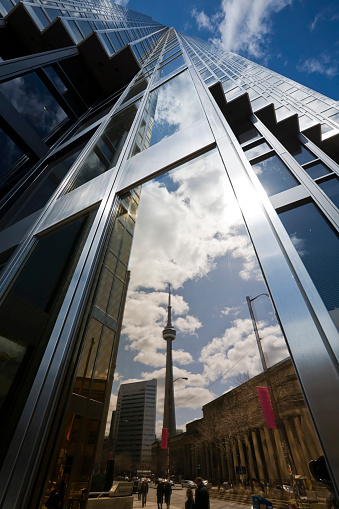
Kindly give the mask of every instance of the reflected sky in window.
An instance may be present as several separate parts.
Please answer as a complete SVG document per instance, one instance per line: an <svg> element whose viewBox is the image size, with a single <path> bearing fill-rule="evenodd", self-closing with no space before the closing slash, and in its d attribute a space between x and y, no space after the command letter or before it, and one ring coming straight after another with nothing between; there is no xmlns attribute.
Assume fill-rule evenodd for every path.
<svg viewBox="0 0 339 509"><path fill-rule="evenodd" d="M331 227L314 203L308 203L280 213L279 216L313 281L326 306L339 330L339 267L338 262L339 242L338 235Z"/></svg>
<svg viewBox="0 0 339 509"><path fill-rule="evenodd" d="M259 355L246 301L246 295L253 297L267 290L239 209L218 152L212 151L144 185L142 189L130 261L131 276L124 317L111 405L113 410L120 383L156 378L158 382L157 419L158 432L162 425L166 344L162 337L162 332L167 320L168 282L172 288L172 321L177 332L173 345L174 378L187 377L188 381L178 380L174 386L178 429L188 421L201 416L201 406L262 371ZM287 350L268 297L262 296L254 302L268 366L287 357Z"/></svg>
<svg viewBox="0 0 339 509"><path fill-rule="evenodd" d="M262 185L269 196L271 196L291 188L299 184L297 181L280 159L275 155L253 165L252 166Z"/></svg>
<svg viewBox="0 0 339 509"><path fill-rule="evenodd" d="M188 72L182 73L150 93L149 99L144 111L144 116L139 129L136 142L132 154L133 155L159 142L163 139L194 123L204 115Z"/></svg>
<svg viewBox="0 0 339 509"><path fill-rule="evenodd" d="M24 117L38 133L40 136L44 136L51 132L59 123L67 117L67 115L40 79L35 73L31 73L1 84L0 90L12 104Z"/></svg>

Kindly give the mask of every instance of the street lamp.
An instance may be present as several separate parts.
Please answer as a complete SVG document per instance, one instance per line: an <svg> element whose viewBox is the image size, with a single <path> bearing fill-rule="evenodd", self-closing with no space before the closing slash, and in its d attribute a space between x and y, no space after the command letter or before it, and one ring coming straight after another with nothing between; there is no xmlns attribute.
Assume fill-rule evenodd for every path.
<svg viewBox="0 0 339 509"><path fill-rule="evenodd" d="M246 296L247 303L252 321L253 327L255 334L258 348L263 368L264 372L267 372L267 366L262 347L261 342L261 338L260 338L254 313L252 305L252 302L259 297L264 295L268 297L270 297L268 293L263 292L251 299L249 296Z"/></svg>

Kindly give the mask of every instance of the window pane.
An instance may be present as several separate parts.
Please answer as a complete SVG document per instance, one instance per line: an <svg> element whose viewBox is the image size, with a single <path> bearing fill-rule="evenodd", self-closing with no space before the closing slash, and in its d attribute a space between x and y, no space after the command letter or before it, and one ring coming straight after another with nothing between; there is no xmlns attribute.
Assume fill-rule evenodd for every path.
<svg viewBox="0 0 339 509"><path fill-rule="evenodd" d="M305 170L309 175L311 178L315 179L331 173L331 169L330 171L323 163L319 162L307 168L305 168Z"/></svg>
<svg viewBox="0 0 339 509"><path fill-rule="evenodd" d="M233 130L240 144L242 144L256 139L261 137L261 135L253 125L251 122L247 121L233 127Z"/></svg>
<svg viewBox="0 0 339 509"><path fill-rule="evenodd" d="M255 146L248 149L244 148L245 153L246 157L250 160L261 155L270 150L271 150L271 147L264 141L261 142L261 143Z"/></svg>
<svg viewBox="0 0 339 509"><path fill-rule="evenodd" d="M113 387L114 396L123 391L139 387L154 378L158 379L157 420L162 426L166 345L161 334L167 321L168 281L171 281L172 304L172 321L178 335L173 343L174 379L181 376L188 378L176 381L176 405L177 429L184 429L186 421L198 418L202 404L215 398L236 385L243 376L251 378L262 370L246 299L247 295L255 296L267 290L236 200L217 150L189 162L146 184L142 188L129 268L131 272L117 363L120 378ZM264 295L255 300L256 311L260 321L261 335L267 361L271 365L287 357L287 350L268 297ZM126 449L132 456L137 447L125 440L124 434L136 432L137 427L125 415L116 445L116 453ZM214 381L212 395L207 387ZM154 435L154 417L152 422Z"/></svg>
<svg viewBox="0 0 339 509"><path fill-rule="evenodd" d="M151 92L147 103L145 107L144 115L138 132L135 146L132 155L146 149L159 142L163 139L192 124L201 118L203 113L191 80L187 72L184 72L172 79L168 82Z"/></svg>
<svg viewBox="0 0 339 509"><path fill-rule="evenodd" d="M8 356L13 358L13 368L7 376L6 383L1 383L1 420L6 419L8 423L8 433L12 433L27 397L51 334L53 327L73 274L95 213L92 212L60 227L56 230L46 234L39 239L24 265L19 275L12 285L0 308L0 328L1 348L6 349ZM1 435L0 449L2 453L9 442L7 435Z"/></svg>
<svg viewBox="0 0 339 509"><path fill-rule="evenodd" d="M291 188L299 184L292 174L290 173L288 169L278 157L279 156L274 155L256 164L252 165L255 172L268 195L271 196Z"/></svg>
<svg viewBox="0 0 339 509"><path fill-rule="evenodd" d="M98 142L80 167L76 177L69 191L76 189L85 183L100 175L115 166L127 135L132 124L138 108L140 104L139 100L121 112L117 114L112 118Z"/></svg>
<svg viewBox="0 0 339 509"><path fill-rule="evenodd" d="M19 77L7 82L0 84L0 90L12 104L16 108L38 133L41 136L45 136L63 120L68 117L64 111L35 73L31 73L24 76Z"/></svg>
<svg viewBox="0 0 339 509"><path fill-rule="evenodd" d="M313 154L303 145L296 139L291 139L284 143L287 149L300 165L302 165L315 159L317 157Z"/></svg>
<svg viewBox="0 0 339 509"><path fill-rule="evenodd" d="M331 227L315 205L314 203L309 203L281 213L280 212L279 216L291 239L324 302L338 328L339 328L339 271L338 256L339 248L338 235Z"/></svg>
<svg viewBox="0 0 339 509"><path fill-rule="evenodd" d="M12 139L7 136L1 128L0 131L0 177L3 177L4 174L7 173L23 154L23 153L12 140Z"/></svg>
<svg viewBox="0 0 339 509"><path fill-rule="evenodd" d="M324 182L319 183L319 186L326 194L336 206L338 209L339 207L339 178L336 176L334 176L328 180Z"/></svg>
<svg viewBox="0 0 339 509"><path fill-rule="evenodd" d="M176 69L185 64L185 62L183 56L179 56L172 61L162 67L158 72L158 77L157 79L159 80L163 78L168 75Z"/></svg>

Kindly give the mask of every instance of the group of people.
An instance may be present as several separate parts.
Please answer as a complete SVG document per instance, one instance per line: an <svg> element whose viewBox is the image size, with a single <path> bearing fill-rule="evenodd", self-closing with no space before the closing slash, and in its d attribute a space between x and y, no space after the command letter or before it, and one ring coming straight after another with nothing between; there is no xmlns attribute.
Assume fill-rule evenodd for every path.
<svg viewBox="0 0 339 509"><path fill-rule="evenodd" d="M197 477L196 482L197 486L194 497L192 488L187 488L186 494L185 509L210 509L209 494L207 488L203 485L203 481L201 477ZM167 507L169 509L171 496L172 492L172 488L169 482L164 483L160 481L157 487L157 503L158 509L162 509L162 505L164 500Z"/></svg>
<svg viewBox="0 0 339 509"><path fill-rule="evenodd" d="M200 477L198 477L195 482L196 482L197 486L195 493L195 499L193 496L193 491L191 488L187 488L185 505L185 509L210 509L209 493L207 489L203 484L203 479Z"/></svg>
<svg viewBox="0 0 339 509"><path fill-rule="evenodd" d="M157 505L158 509L162 509L162 505L165 498L165 503L167 507L167 509L169 509L171 496L172 492L172 488L170 483L169 481L164 483L161 479L157 486Z"/></svg>

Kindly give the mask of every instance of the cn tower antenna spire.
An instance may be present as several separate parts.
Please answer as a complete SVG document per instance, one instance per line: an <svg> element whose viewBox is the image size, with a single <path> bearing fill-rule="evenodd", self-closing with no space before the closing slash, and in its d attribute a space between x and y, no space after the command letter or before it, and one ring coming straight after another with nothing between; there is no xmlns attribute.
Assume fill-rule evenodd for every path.
<svg viewBox="0 0 339 509"><path fill-rule="evenodd" d="M171 320L171 297L170 286L170 282L169 284L169 290L168 307L168 316L167 327L172 327Z"/></svg>

